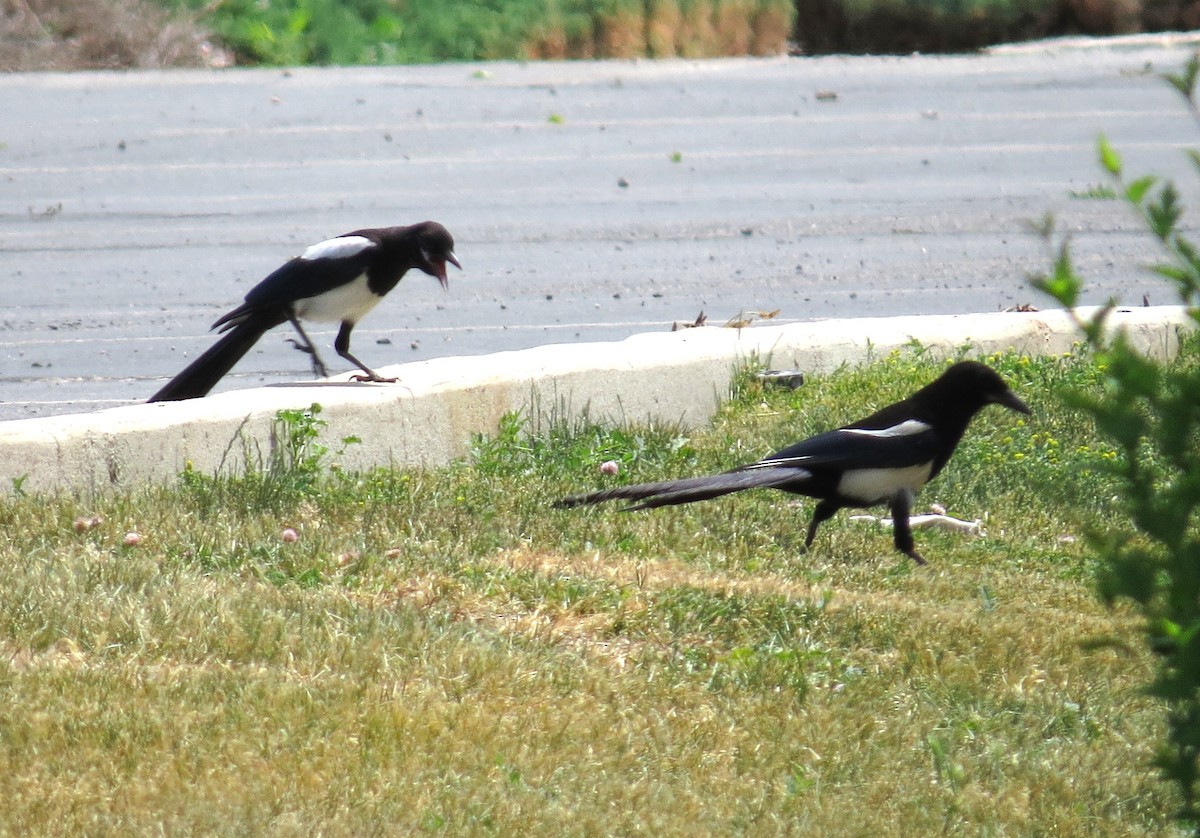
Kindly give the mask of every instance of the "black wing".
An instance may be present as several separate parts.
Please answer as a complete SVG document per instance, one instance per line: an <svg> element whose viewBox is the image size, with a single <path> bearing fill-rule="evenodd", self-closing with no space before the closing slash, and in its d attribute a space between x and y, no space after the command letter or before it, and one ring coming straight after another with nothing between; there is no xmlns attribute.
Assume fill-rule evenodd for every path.
<svg viewBox="0 0 1200 838"><path fill-rule="evenodd" d="M773 469L783 466L806 469L837 469L841 470L906 468L930 462L936 458L940 450L939 439L932 427L924 422L910 419L887 428L879 429L844 428L820 434L789 446L756 463L744 466L740 470Z"/></svg>
<svg viewBox="0 0 1200 838"><path fill-rule="evenodd" d="M787 484L801 482L810 476L805 470L788 467L782 467L751 472L737 470L720 474L616 487L587 494L569 497L553 503L555 507L564 508L599 503L616 499L640 501L626 509L633 510L654 508L662 506L691 503L753 488L779 488Z"/></svg>
<svg viewBox="0 0 1200 838"><path fill-rule="evenodd" d="M364 273L374 260L378 245L372 242L350 255L315 258L296 257L281 266L261 281L248 292L242 305L224 315L212 325L216 328L236 322L251 312L288 306L300 300L316 296L349 283ZM327 245L338 240L321 243Z"/></svg>
<svg viewBox="0 0 1200 838"><path fill-rule="evenodd" d="M265 278L246 295L246 303L257 306L267 306L316 296L350 282L365 272L373 260L376 246L372 245L350 257L306 259L298 257L289 261Z"/></svg>

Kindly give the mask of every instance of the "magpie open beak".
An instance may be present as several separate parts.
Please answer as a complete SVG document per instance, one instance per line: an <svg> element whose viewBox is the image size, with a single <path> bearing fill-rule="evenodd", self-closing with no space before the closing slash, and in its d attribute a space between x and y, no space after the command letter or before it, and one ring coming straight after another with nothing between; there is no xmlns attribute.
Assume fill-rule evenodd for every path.
<svg viewBox="0 0 1200 838"><path fill-rule="evenodd" d="M993 400L996 403L1016 412L1028 415L1031 415L1031 410L1023 400L1010 391L1007 391L996 396Z"/></svg>
<svg viewBox="0 0 1200 838"><path fill-rule="evenodd" d="M446 267L447 263L453 264L457 269L462 270L462 266L452 252L448 252L444 261L435 259L427 259L433 269L432 273L438 280L443 290L448 290L448 279Z"/></svg>

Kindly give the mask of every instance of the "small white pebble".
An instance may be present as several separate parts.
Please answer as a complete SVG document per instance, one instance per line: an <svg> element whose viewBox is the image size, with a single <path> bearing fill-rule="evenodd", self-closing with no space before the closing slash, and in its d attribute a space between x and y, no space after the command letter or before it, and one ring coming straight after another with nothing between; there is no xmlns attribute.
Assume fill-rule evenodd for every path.
<svg viewBox="0 0 1200 838"><path fill-rule="evenodd" d="M601 464L599 468L602 474L611 475L615 475L619 473L619 464L612 459Z"/></svg>
<svg viewBox="0 0 1200 838"><path fill-rule="evenodd" d="M126 533L123 540L124 546L136 546L141 543L142 537L139 533L132 531Z"/></svg>
<svg viewBox="0 0 1200 838"><path fill-rule="evenodd" d="M930 511L938 515L946 515L946 508L940 504L935 503L930 505Z"/></svg>
<svg viewBox="0 0 1200 838"><path fill-rule="evenodd" d="M293 543L298 541L299 536L296 530L290 527L284 529L281 533L281 540L286 543Z"/></svg>

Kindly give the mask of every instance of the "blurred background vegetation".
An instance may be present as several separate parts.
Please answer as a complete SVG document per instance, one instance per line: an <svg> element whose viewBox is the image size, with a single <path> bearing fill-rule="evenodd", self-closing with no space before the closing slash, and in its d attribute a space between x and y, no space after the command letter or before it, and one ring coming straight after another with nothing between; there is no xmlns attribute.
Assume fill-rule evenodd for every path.
<svg viewBox="0 0 1200 838"><path fill-rule="evenodd" d="M252 65L351 65L513 59L565 59L745 55L970 51L991 44L1070 34L1116 34L1200 27L1200 0L457 0L451 3L440 0L0 0L0 71L61 69Z"/></svg>

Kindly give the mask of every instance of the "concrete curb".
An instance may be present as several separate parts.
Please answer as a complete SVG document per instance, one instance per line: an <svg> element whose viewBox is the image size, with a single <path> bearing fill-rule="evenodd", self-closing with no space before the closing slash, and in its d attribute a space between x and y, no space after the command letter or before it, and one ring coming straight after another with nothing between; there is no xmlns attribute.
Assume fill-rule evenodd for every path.
<svg viewBox="0 0 1200 838"><path fill-rule="evenodd" d="M345 447L337 461L350 470L382 465L436 466L465 455L472 434L494 432L502 415L515 410L536 419L586 414L597 421L671 421L692 427L707 420L728 391L736 365L751 358L770 365L819 373L918 343L941 355L953 354L967 344L977 354L1009 350L1036 355L1068 352L1079 336L1065 311L825 320L784 326L754 326L739 330L712 327L636 335L620 342L555 345L478 357L447 357L386 368L404 384L372 385L333 380L224 393L193 401L129 406L84 414L0 422L0 480L7 489L19 480L24 491L97 491L171 481L189 461L201 473L241 469L247 460L266 459L273 445L274 416L280 410L322 405L323 444L338 452L343 438L356 435L362 443ZM1114 311L1112 325L1123 329L1136 346L1157 357L1174 357L1180 331L1193 323L1181 307L1146 307Z"/></svg>

